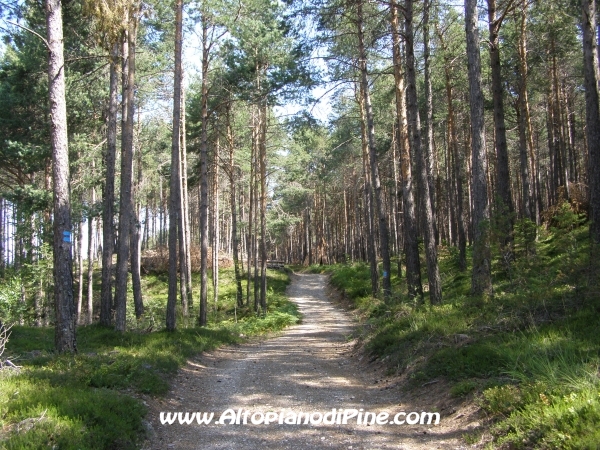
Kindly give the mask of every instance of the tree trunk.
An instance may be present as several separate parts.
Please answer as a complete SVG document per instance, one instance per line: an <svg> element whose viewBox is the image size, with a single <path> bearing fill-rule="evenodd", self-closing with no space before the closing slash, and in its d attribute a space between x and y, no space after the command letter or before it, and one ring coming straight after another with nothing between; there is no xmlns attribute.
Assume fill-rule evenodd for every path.
<svg viewBox="0 0 600 450"><path fill-rule="evenodd" d="M416 217L414 200L408 131L408 123L400 41L398 14L398 7L395 0L391 0L391 22L393 45L393 53L396 109L397 113L396 140L399 146L402 181L404 228L404 249L406 256L406 274L409 298L420 301L423 297L416 224Z"/></svg>
<svg viewBox="0 0 600 450"><path fill-rule="evenodd" d="M78 286L76 307L77 325L82 325L82 319L83 289L83 234L84 226L82 217L78 223L76 251L77 259L77 270Z"/></svg>
<svg viewBox="0 0 600 450"><path fill-rule="evenodd" d="M397 274L398 278L402 278L402 258L403 248L402 225L401 227L402 218L401 203L402 195L400 186L401 182L398 163L399 159L398 150L399 145L396 139L398 134L397 131L397 123L394 123L393 130L394 135L392 144L393 148L392 156L393 160L394 188L392 193L394 208L394 229L396 246L397 264Z"/></svg>
<svg viewBox="0 0 600 450"><path fill-rule="evenodd" d="M387 216L382 198L380 178L375 144L374 123L368 80L367 65L367 56L364 41L362 4L362 0L358 1L358 9L357 13L358 25L359 63L359 67L361 74L361 92L363 96L366 121L367 141L368 145L373 193L378 216L380 247L380 253L382 258L383 272L383 292L384 300L389 300L391 293L391 267L389 249L389 234L387 222Z"/></svg>
<svg viewBox="0 0 600 450"><path fill-rule="evenodd" d="M258 267L259 263L259 237L258 233L259 227L259 216L260 214L258 210L259 206L259 182L257 169L254 172L255 179L253 180L255 193L254 198L254 228L255 232L252 238L253 252L254 257L253 266L253 283L254 305L254 311L258 313L260 292L260 284ZM260 170L259 163L259 154L260 150L257 145L255 151L255 156L254 163L259 171Z"/></svg>
<svg viewBox="0 0 600 450"><path fill-rule="evenodd" d="M176 26L175 39L175 53L173 111L172 147L171 154L170 192L169 209L169 285L167 305L166 326L168 331L174 331L176 326L177 280L177 252L178 230L181 226L180 173L180 147L181 103L182 61L182 18L183 0L177 0L175 4L175 22ZM187 299L182 295L184 315L187 315Z"/></svg>
<svg viewBox="0 0 600 450"><path fill-rule="evenodd" d="M457 233L459 252L459 269L464 272L467 268L466 255L466 234L464 226L465 221L463 207L464 197L463 178L463 166L458 147L458 137L456 128L453 98L453 91L451 81L451 63L441 31L437 28L437 32L444 55L444 68L446 91L448 110L448 126L449 140L448 144L453 162L454 179L456 186L456 211ZM453 192L448 192L449 197L453 195Z"/></svg>
<svg viewBox="0 0 600 450"><path fill-rule="evenodd" d="M137 19L132 11L129 11L128 24L128 29L124 35L123 48L123 81L121 163L121 178L119 224L119 234L117 256L117 266L115 296L115 330L124 332L126 328L126 311L127 299L128 267L130 252L130 239L133 208L132 183L133 173L134 96L135 88L135 57L137 26Z"/></svg>
<svg viewBox="0 0 600 450"><path fill-rule="evenodd" d="M140 319L144 312L144 308L141 285L141 254L140 250L141 240L141 226L139 218L140 214L140 202L137 200L131 215L130 244L131 250L130 261L135 314L137 319ZM137 197L142 180L142 146L140 145L137 151L137 179L133 191L132 197ZM138 111L138 126L139 124L139 113Z"/></svg>
<svg viewBox="0 0 600 450"><path fill-rule="evenodd" d="M254 200L254 174L255 168L254 159L255 147L252 143L251 148L251 162L249 184L249 202L247 242L246 241L247 251L247 270L246 303L249 308L250 304L250 289L252 277L251 270L251 266L253 259L253 232L252 234L253 226ZM255 121L254 112L252 112L252 133L255 133ZM255 143L254 136L252 142Z"/></svg>
<svg viewBox="0 0 600 450"><path fill-rule="evenodd" d="M566 107L567 110L569 135L570 155L572 165L570 168L573 182L579 183L579 175L580 171L579 164L579 157L576 144L576 129L577 129L575 121L576 115L574 105L574 93L572 92L568 99Z"/></svg>
<svg viewBox="0 0 600 450"><path fill-rule="evenodd" d="M179 261L179 277L180 298L182 306L182 313L185 318L189 315L189 307L188 300L189 296L188 289L189 283L187 278L188 274L187 259L187 255L189 252L186 239L185 208L185 195L183 191L183 175L182 152L179 144L178 149L179 153L178 162L179 166L178 173L178 196L179 204L177 217L178 221L177 230L178 240L177 238L179 253L178 251ZM181 110L180 113L180 125L179 130L181 130ZM179 136L179 142L181 145L181 139Z"/></svg>
<svg viewBox="0 0 600 450"><path fill-rule="evenodd" d="M220 234L219 223L219 156L220 146L219 139L217 136L217 141L215 147L214 162L212 206L213 210L212 216L213 220L212 229L213 227L212 263L213 302L216 310L218 298L219 268L219 260L218 262Z"/></svg>
<svg viewBox="0 0 600 450"><path fill-rule="evenodd" d="M420 181L421 200L425 213L425 220L424 233L430 300L433 305L441 302L442 298L441 281L439 273L436 241L435 234L435 217L431 200L427 170L427 163L424 149L422 148L416 82L414 50L413 11L413 0L406 0L405 17L407 65L407 95L409 130L411 153L416 156Z"/></svg>
<svg viewBox="0 0 600 450"><path fill-rule="evenodd" d="M113 283L112 260L114 249L114 204L116 145L117 134L118 80L117 70L118 56L118 47L116 43L112 50L110 60L110 81L107 122L107 142L104 157L105 182L103 188L103 236L102 259L102 274L101 293L100 324L104 326L110 326L112 319L112 287Z"/></svg>
<svg viewBox="0 0 600 450"><path fill-rule="evenodd" d="M582 0L582 20L585 86L586 109L586 134L589 154L588 175L590 191L590 235L593 244L592 257L597 257L600 243L600 116L598 83L600 79L599 69L598 50L596 39L596 0Z"/></svg>
<svg viewBox="0 0 600 450"><path fill-rule="evenodd" d="M208 283L207 274L208 232L208 78L209 59L208 28L207 19L203 13L202 18L202 62L201 101L201 137L200 160L200 223L201 249L201 261L200 268L201 276L200 291L199 326L207 326L207 287Z"/></svg>
<svg viewBox="0 0 600 450"><path fill-rule="evenodd" d="M88 246L87 251L88 264L87 271L87 303L85 324L89 325L92 324L93 316L93 270L94 254L92 246L93 246L93 236L96 220L92 214L88 214ZM92 186L91 193L91 199L90 204L93 208L95 206L96 198L95 188ZM94 170L94 161L92 167Z"/></svg>
<svg viewBox="0 0 600 450"><path fill-rule="evenodd" d="M426 97L426 144L425 148L427 181L429 186L429 193L436 246L439 242L439 235L437 221L436 201L434 175L436 164L436 159L434 150L433 109L433 98L430 62L429 23L431 0L424 0L423 25L424 67L424 78Z"/></svg>
<svg viewBox="0 0 600 450"><path fill-rule="evenodd" d="M158 246L162 255L162 247L164 244L163 240L164 218L165 215L163 206L164 204L164 198L163 183L162 178L159 182L159 218L158 229L159 227L158 234Z"/></svg>
<svg viewBox="0 0 600 450"><path fill-rule="evenodd" d="M235 148L234 143L233 129L230 120L230 106L227 107L226 114L227 135L229 151L229 170L230 192L231 213L232 227L232 244L234 268L236 287L236 301L237 307L243 307L243 295L240 270L239 265L239 244L237 228L236 186L236 169L234 163L234 152Z"/></svg>
<svg viewBox="0 0 600 450"><path fill-rule="evenodd" d="M150 210L152 202L153 204L153 199L151 199L150 195L147 195L145 201L144 213L144 217L143 222L144 226L141 239L141 254L148 248L148 242L151 231L151 227L153 226L153 219L151 226L150 214Z"/></svg>
<svg viewBox="0 0 600 450"><path fill-rule="evenodd" d="M182 72L181 103L181 147L180 156L182 164L181 170L182 186L181 197L182 195L182 208L184 235L186 251L185 254L186 264L187 302L188 308L193 308L193 302L192 278L191 261L191 238L189 197L188 186L187 152L186 133L186 102L185 89L183 86L183 74Z"/></svg>
<svg viewBox="0 0 600 450"><path fill-rule="evenodd" d="M72 262L71 249L72 233L71 226L69 165L64 63L63 44L62 13L60 0L45 0L48 50L48 63L49 99L51 127L50 134L53 165L53 205L54 209L53 244L53 261L55 320L55 348L60 353L77 351L76 338L76 318L73 297Z"/></svg>
<svg viewBox="0 0 600 450"><path fill-rule="evenodd" d="M536 213L533 208L532 201L534 199L529 167L529 157L530 151L532 156L531 160L532 174L534 173L535 164L533 158L533 143L532 138L528 133L527 118L529 113L527 86L528 72L526 42L526 30L527 18L526 14L527 4L527 0L522 0L521 9L519 20L519 38L518 43L519 65L519 95L516 107L516 115L518 124L519 134L520 166L522 191L521 190L522 202L522 216L531 220L535 220Z"/></svg>
<svg viewBox="0 0 600 450"><path fill-rule="evenodd" d="M520 172L521 178L521 215L523 218L532 219L531 197L529 171L529 164L527 140L527 132L524 114L523 99L523 88L521 85L519 98L515 107L516 117L518 125L519 137Z"/></svg>
<svg viewBox="0 0 600 450"><path fill-rule="evenodd" d="M556 192L556 196L555 200L559 200L559 191L558 187L562 187L566 189L563 193L565 199L569 199L567 182L565 177L564 158L565 148L562 122L560 88L560 83L558 75L558 63L556 57L555 43L552 39L551 47L552 59L552 86L551 101L552 121L554 144L554 176Z"/></svg>
<svg viewBox="0 0 600 450"><path fill-rule="evenodd" d="M261 264L260 302L260 306L264 315L266 312L267 304L266 300L267 286L267 245L266 241L267 237L266 228L266 214L267 204L266 200L267 194L266 180L267 174L266 162L267 132L267 102L265 98L259 110L262 109L262 114L259 112L262 117L260 126L259 147L259 157L260 179L261 194L260 199L260 217L261 237L260 242Z"/></svg>
<svg viewBox="0 0 600 450"><path fill-rule="evenodd" d="M5 266L6 268L5 257L5 227L4 223L5 217L5 207L6 203L4 198L0 196L0 278L4 280Z"/></svg>
<svg viewBox="0 0 600 450"><path fill-rule="evenodd" d="M377 296L379 285L379 280L377 264L377 256L375 240L374 217L373 195L372 182L371 184L372 174L370 168L368 145L367 129L364 104L364 96L362 93L363 86L361 82L358 100L361 113L361 138L363 167L364 189L364 214L366 229L366 252L370 267L372 294L373 298Z"/></svg>
<svg viewBox="0 0 600 450"><path fill-rule="evenodd" d="M465 0L465 27L467 42L468 74L470 95L471 129L472 167L472 188L473 206L472 221L474 241L473 250L473 267L471 291L475 296L491 292L491 259L488 236L489 218L487 191L487 163L485 139L484 106L484 100L481 85L481 67L477 18L477 0Z"/></svg>
<svg viewBox="0 0 600 450"><path fill-rule="evenodd" d="M178 162L179 166L178 173L179 208L178 215L179 222L177 226L179 249L179 254L180 294L182 306L182 313L185 318L189 313L189 303L188 305L190 280L188 280L188 259L189 249L186 234L186 193L183 189L187 190L187 175L184 170L184 150L182 147L182 137L183 133L182 126L184 120L183 115L183 106L184 102L183 87L183 71L179 62L179 94L179 98L180 102L178 115L179 119L178 134L178 144L177 149L179 153ZM179 37L182 43L183 39L182 33Z"/></svg>
<svg viewBox="0 0 600 450"><path fill-rule="evenodd" d="M505 118L503 100L503 88L501 70L499 32L503 18L496 17L496 0L487 0L488 6L489 28L489 47L492 81L494 115L495 137L497 190L502 204L497 212L502 216L503 225L501 230L503 245L507 245L512 240L511 236L513 223L512 216L514 209L512 201L506 132ZM510 1L506 8L510 8Z"/></svg>

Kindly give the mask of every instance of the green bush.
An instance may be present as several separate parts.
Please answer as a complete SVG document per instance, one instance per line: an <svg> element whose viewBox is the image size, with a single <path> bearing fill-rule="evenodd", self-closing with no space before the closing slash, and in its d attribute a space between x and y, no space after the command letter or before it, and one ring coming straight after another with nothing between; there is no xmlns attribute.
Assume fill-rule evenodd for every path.
<svg viewBox="0 0 600 450"><path fill-rule="evenodd" d="M478 386L477 382L470 380L464 380L457 383L451 388L450 392L453 397L464 397L476 390Z"/></svg>
<svg viewBox="0 0 600 450"><path fill-rule="evenodd" d="M10 277L2 282L0 285L0 322L8 324L21 322L27 310L27 305L23 302L21 297L22 283L19 277Z"/></svg>
<svg viewBox="0 0 600 450"><path fill-rule="evenodd" d="M405 279L395 279L392 296L395 302L385 306L380 299L370 297L369 267L362 263L332 266L332 284L353 300L363 321L360 336L374 357L385 357L394 372L403 373L417 385L441 378L454 382L449 393L457 397L473 395L495 425L491 430L493 438L492 447L509 448L597 448L600 441L600 339L598 316L600 297L589 273L589 230L581 224L584 218L567 203L560 203L549 212L548 228L538 228L529 220L516 221L511 258L505 258L497 237L493 249L495 261L492 275L493 295L485 299L470 296L470 271L460 272L455 249L440 249L440 271L442 275L444 300L440 305L414 305L407 301ZM505 223L493 222L501 232Z"/></svg>
<svg viewBox="0 0 600 450"><path fill-rule="evenodd" d="M200 328L191 325L195 319L193 315L188 322L180 320L176 332L163 331L167 284L162 276L151 275L143 279L147 314L140 321L130 316L128 320L135 330L122 333L96 325L77 328L78 355L54 355L53 328L15 326L7 350L11 355L20 356L19 363L24 367L17 373L0 371L0 429L7 432L0 435L0 448L18 449L58 448L63 449L129 449L138 448L144 432L143 423L145 409L141 401L127 394L162 395L168 391L170 381L178 369L193 355L220 345L241 342L241 334L248 336L279 330L286 326L297 322L300 318L297 308L283 295L290 278L286 272L269 272L268 313L260 318L251 312L236 322L233 315L235 298L232 270L226 268L221 275L221 295L216 310L208 327ZM141 332L153 324L154 332ZM133 311L133 305L129 304L128 309Z"/></svg>
<svg viewBox="0 0 600 450"><path fill-rule="evenodd" d="M492 414L508 415L518 407L522 406L522 399L521 392L515 385L503 385L501 386L497 386L487 389L483 393L483 399L482 404L483 408Z"/></svg>

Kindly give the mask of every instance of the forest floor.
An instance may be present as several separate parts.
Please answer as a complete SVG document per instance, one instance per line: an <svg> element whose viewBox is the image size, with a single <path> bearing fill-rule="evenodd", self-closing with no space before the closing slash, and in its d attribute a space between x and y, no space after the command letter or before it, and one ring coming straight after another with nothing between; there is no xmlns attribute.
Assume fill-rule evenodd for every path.
<svg viewBox="0 0 600 450"><path fill-rule="evenodd" d="M301 449L335 448L340 449L466 449L462 436L479 425L476 408L451 398L444 383L427 383L419 388L408 390L403 380L395 376L387 376L391 371L382 362L371 362L351 338L355 325L349 313L333 303L326 293L327 276L315 274L298 274L293 276L286 295L297 304L303 316L301 324L290 327L277 336L201 354L187 363L174 379L168 394L161 398L148 398L150 438L145 444L144 449L254 449L258 448ZM347 424L305 424L293 425L284 423L252 424L251 419L253 413L256 421L270 412L290 418L293 414L319 412L325 415L334 408L344 410L355 409L363 412L388 412L391 420L398 412L440 412L439 425L357 424L356 417L349 419ZM160 412L215 412L212 424L181 424L177 421L171 425L161 423ZM237 410L248 411L247 424L216 424L221 414L229 409Z"/></svg>

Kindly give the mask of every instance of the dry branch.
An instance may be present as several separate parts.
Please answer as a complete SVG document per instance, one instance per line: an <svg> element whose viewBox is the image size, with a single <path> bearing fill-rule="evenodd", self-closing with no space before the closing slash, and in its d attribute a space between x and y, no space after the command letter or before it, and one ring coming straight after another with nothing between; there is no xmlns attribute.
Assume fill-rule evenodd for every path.
<svg viewBox="0 0 600 450"><path fill-rule="evenodd" d="M10 336L11 332L12 324L7 326L0 322L0 370L5 368L20 369L20 365L19 367L7 359L3 359L2 356L4 352Z"/></svg>

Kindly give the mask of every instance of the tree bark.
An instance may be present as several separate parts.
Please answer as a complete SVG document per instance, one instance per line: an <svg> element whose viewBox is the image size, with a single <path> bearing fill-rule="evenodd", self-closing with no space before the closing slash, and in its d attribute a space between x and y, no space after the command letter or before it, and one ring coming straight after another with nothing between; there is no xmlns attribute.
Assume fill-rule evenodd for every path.
<svg viewBox="0 0 600 450"><path fill-rule="evenodd" d="M426 170L427 180L429 187L429 194L434 232L437 246L439 240L439 235L437 223L436 196L434 175L436 164L436 158L434 150L433 110L433 98L430 62L430 42L429 29L431 0L424 0L423 21L424 73L424 77L426 104L426 137L425 142Z"/></svg>
<svg viewBox="0 0 600 450"><path fill-rule="evenodd" d="M83 233L84 227L83 220L82 216L78 224L77 237L76 251L77 261L77 270L78 286L76 307L77 325L81 325L82 323L83 288ZM83 205L83 197L80 200Z"/></svg>
<svg viewBox="0 0 600 450"><path fill-rule="evenodd" d="M260 149L258 145L258 137L260 126L260 111L256 107L258 118L255 140L254 163L256 167L254 174L254 181L253 179L255 193L254 198L254 228L255 232L252 238L253 252L254 257L253 266L254 275L253 280L254 310L257 314L259 312L260 298L259 261L259 249L260 241L258 232L259 228L259 218L260 214L259 209L259 187L260 155Z"/></svg>
<svg viewBox="0 0 600 450"><path fill-rule="evenodd" d="M0 196L0 278L4 279L4 274L6 265L5 260L5 246L4 242L5 236L5 228L4 224L5 210L5 199Z"/></svg>
<svg viewBox="0 0 600 450"><path fill-rule="evenodd" d="M182 64L182 18L183 0L176 0L175 5L176 26L175 39L175 53L173 111L173 120L170 181L169 220L169 286L167 304L166 326L168 331L174 331L176 326L177 280L177 252L178 230L181 226L180 173L180 143ZM182 296L184 315L187 315L187 299Z"/></svg>
<svg viewBox="0 0 600 450"><path fill-rule="evenodd" d="M233 129L230 120L230 106L228 106L226 113L226 121L229 152L229 170L230 192L231 219L232 221L232 248L236 288L236 301L237 307L243 307L243 295L241 279L241 274L239 264L239 243L237 227L236 185L236 169L234 163L234 150L235 152Z"/></svg>
<svg viewBox="0 0 600 450"><path fill-rule="evenodd" d="M417 93L416 86L416 77L414 55L413 4L413 0L407 0L405 7L405 16L407 67L406 75L407 79L407 86L408 120L411 152L416 156L420 181L421 200L425 213L424 233L430 300L433 305L441 302L442 298L441 281L439 273L435 229L435 217L429 189L429 183L425 151L422 147Z"/></svg>
<svg viewBox="0 0 600 450"><path fill-rule="evenodd" d="M188 279L187 255L189 252L186 239L185 208L185 195L183 189L183 174L182 153L179 145L179 154L178 161L179 165L178 174L178 196L179 204L177 217L178 221L177 230L178 239L179 275L179 282L180 298L182 306L182 313L185 318L189 313L189 309L188 298L189 300L188 288L189 284ZM182 143L180 137L178 142ZM179 129L181 129L181 120Z"/></svg>
<svg viewBox="0 0 600 450"><path fill-rule="evenodd" d="M582 0L582 18L585 90L586 106L586 133L589 157L588 170L588 176L590 192L590 235L593 244L592 257L597 257L600 244L600 116L598 83L600 79L597 41L596 43L597 19L596 0Z"/></svg>
<svg viewBox="0 0 600 450"><path fill-rule="evenodd" d="M511 240L513 222L512 217L514 210L511 191L505 119L503 100L503 89L501 69L499 33L503 17L498 18L496 14L496 0L487 0L488 6L489 28L489 48L492 82L495 135L497 189L499 197L503 204L498 211L499 214L508 218L506 225L501 231L503 238L503 245L507 245ZM504 7L509 8L513 0L509 0L509 4Z"/></svg>
<svg viewBox="0 0 600 450"><path fill-rule="evenodd" d="M141 285L141 226L139 217L140 215L140 201L137 200L131 214L130 244L131 250L130 261L135 314L137 319L140 319L144 312L143 299ZM140 145L137 151L137 179L134 187L132 190L133 193L132 198L137 198L142 180L142 147ZM138 113L138 126L139 124L139 111Z"/></svg>
<svg viewBox="0 0 600 450"><path fill-rule="evenodd" d="M377 264L377 256L375 240L374 217L375 216L373 203L372 174L370 168L367 131L364 103L364 96L362 92L363 87L361 82L358 99L361 114L361 140L363 167L364 189L364 217L366 229L366 250L367 258L369 262L371 279L371 288L372 296L376 298L379 288L379 280Z"/></svg>
<svg viewBox="0 0 600 450"><path fill-rule="evenodd" d="M6 204L6 200L2 197L0 197L0 278L4 279L4 272L6 268L5 256L4 255L5 251L4 246L4 236L6 233L4 225L5 210L4 209Z"/></svg>
<svg viewBox="0 0 600 450"><path fill-rule="evenodd" d="M254 162L255 154L254 135L256 127L254 111L252 111L251 125L253 136L252 135L251 154L251 162L249 184L248 227L246 247L247 245L247 268L246 303L249 308L250 306L250 296L252 275L251 266L253 261L254 253L253 239L254 239L253 229L254 197L255 194L254 189L254 178L255 166Z"/></svg>
<svg viewBox="0 0 600 450"><path fill-rule="evenodd" d="M453 161L454 178L456 186L456 211L457 233L459 252L459 269L464 272L467 268L466 253L466 234L464 226L465 221L463 208L464 198L464 191L463 184L464 180L463 171L463 166L458 146L458 137L456 127L453 99L453 91L451 81L452 77L451 72L451 61L447 52L448 50L441 31L438 28L437 32L444 55L444 68L448 114L448 128L450 153ZM453 192L448 192L449 197L453 195Z"/></svg>
<svg viewBox="0 0 600 450"><path fill-rule="evenodd" d="M219 247L220 239L219 216L219 161L220 141L218 136L215 147L214 161L212 207L213 211L212 214L213 222L212 226L213 230L212 261L212 273L213 295L213 302L216 309L217 305L219 291L218 287L219 281Z"/></svg>
<svg viewBox="0 0 600 450"><path fill-rule="evenodd" d="M87 300L86 317L84 323L88 325L92 324L93 316L93 270L94 254L92 246L93 246L93 235L96 223L96 219L94 215L88 213L88 241L87 256L88 260L87 275ZM95 205L96 197L95 188L91 187L91 195L90 204L93 209ZM93 166L91 167L94 169L95 164L92 162Z"/></svg>
<svg viewBox="0 0 600 450"><path fill-rule="evenodd" d="M532 187L531 179L536 177L530 177L530 173L535 174L535 163L533 159L533 141L528 129L527 122L529 112L527 86L528 74L526 38L526 30L527 18L526 14L527 6L527 1L523 0L519 17L519 38L518 43L519 65L519 94L516 107L516 111L519 133L520 164L521 178L522 213L523 217L531 220L535 220L536 213L532 204L534 197ZM531 153L531 163L532 171L529 170L529 155Z"/></svg>
<svg viewBox="0 0 600 450"><path fill-rule="evenodd" d="M472 167L472 188L473 206L472 221L474 242L473 247L473 267L471 291L475 296L491 292L491 259L488 236L489 218L487 187L487 163L485 139L484 106L484 100L481 85L481 67L479 43L479 35L477 25L477 0L465 0L465 27L467 43L468 72L470 99L471 127Z"/></svg>
<svg viewBox="0 0 600 450"><path fill-rule="evenodd" d="M378 161L375 144L374 123L368 78L367 57L364 40L362 2L362 0L359 0L357 13L358 25L359 63L359 67L361 75L361 90L364 100L364 105L366 121L367 141L368 144L373 194L377 211L378 219L380 246L380 253L382 258L383 272L382 276L383 280L382 284L384 300L389 300L391 293L391 266L389 250L389 234L387 222L387 216L382 198Z"/></svg>
<svg viewBox="0 0 600 450"><path fill-rule="evenodd" d="M180 156L182 164L181 168L182 188L181 194L182 198L182 208L184 235L186 251L185 253L186 267L187 299L188 308L193 308L193 302L192 278L191 261L191 237L189 196L188 187L187 149L186 132L186 100L185 89L183 85L183 74L182 72L181 103L181 143Z"/></svg>
<svg viewBox="0 0 600 450"><path fill-rule="evenodd" d="M267 142L266 143L267 135L267 102L265 98L259 110L262 109L261 118L259 142L259 157L260 179L260 187L261 191L260 200L260 217L261 237L260 242L261 264L260 302L260 306L264 315L266 312L267 304L266 300L267 288L267 248L266 217L267 201L266 203L267 191L266 181L267 175L267 156L266 152Z"/></svg>
<svg viewBox="0 0 600 450"><path fill-rule="evenodd" d="M133 207L132 185L133 169L133 139L134 129L133 125L134 113L135 54L137 27L137 20L133 12L129 10L127 19L128 29L124 34L123 45L123 65L122 76L123 82L121 162L121 178L119 224L119 236L117 254L117 267L115 293L115 330L124 332L126 328L127 287L128 281L128 267L130 252L130 238Z"/></svg>
<svg viewBox="0 0 600 450"><path fill-rule="evenodd" d="M395 251L398 259L397 262L397 274L398 278L402 278L402 244L403 240L401 236L401 222L402 218L401 213L401 200L400 181L398 162L398 143L396 142L397 130L396 132L397 125L395 122L393 127L392 156L392 164L394 180L394 186L391 199L394 209L393 213L394 215L394 231Z"/></svg>
<svg viewBox="0 0 600 450"><path fill-rule="evenodd" d="M189 303L188 305L189 294L188 290L190 282L188 279L188 259L189 249L186 237L186 192L183 192L187 185L186 176L183 165L184 156L184 151L182 148L182 134L183 136L182 124L184 120L182 111L184 102L183 87L183 72L180 60L179 64L179 104L178 119L179 123L178 127L178 142L177 149L179 153L178 160L179 167L178 172L178 179L179 203L178 218L179 222L177 226L179 255L180 293L183 317L187 317L189 313ZM183 40L182 30L178 37L182 44Z"/></svg>
<svg viewBox="0 0 600 450"><path fill-rule="evenodd" d="M73 353L77 351L76 338L76 318L73 292L71 243L72 239L71 225L69 164L65 84L62 15L61 0L46 0L45 4L48 48L48 67L50 122L51 128L50 132L53 167L53 203L54 211L53 234L53 263L55 318L55 348L60 353Z"/></svg>
<svg viewBox="0 0 600 450"><path fill-rule="evenodd" d="M421 300L423 296L416 225L416 218L413 189L412 172L410 156L410 150L406 101L402 63L402 54L400 44L400 36L398 14L398 6L395 0L390 0L392 37L393 43L393 54L397 124L396 129L396 141L399 147L402 182L403 207L404 251L406 255L406 274L409 297L417 301Z"/></svg>
<svg viewBox="0 0 600 450"><path fill-rule="evenodd" d="M116 141L117 137L118 79L117 71L118 55L118 46L116 43L111 51L110 64L110 82L108 104L107 127L107 142L104 157L104 168L105 172L103 190L103 231L101 296L100 315L100 324L104 326L110 326L112 319L112 290L113 280L112 259L114 251L114 217Z"/></svg>
<svg viewBox="0 0 600 450"><path fill-rule="evenodd" d="M200 160L200 225L201 247L201 259L200 270L201 274L200 293L200 305L198 322L200 326L207 326L207 287L208 283L207 274L208 232L208 74L209 58L208 27L207 18L202 13L202 57L201 104L201 137Z"/></svg>

